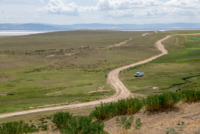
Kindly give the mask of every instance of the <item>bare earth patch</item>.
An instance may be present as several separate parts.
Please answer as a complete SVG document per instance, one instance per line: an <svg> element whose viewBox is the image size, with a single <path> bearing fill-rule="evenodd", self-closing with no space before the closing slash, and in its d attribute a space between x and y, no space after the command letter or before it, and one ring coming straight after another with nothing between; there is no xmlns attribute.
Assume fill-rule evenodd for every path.
<svg viewBox="0 0 200 134"><path fill-rule="evenodd" d="M8 93L6 92L2 92L4 93L0 93L0 97L3 97L8 95Z"/></svg>
<svg viewBox="0 0 200 134"><path fill-rule="evenodd" d="M91 91L87 93L94 93L105 92L109 92L111 90L98 90L94 91Z"/></svg>
<svg viewBox="0 0 200 134"><path fill-rule="evenodd" d="M138 113L133 115L135 120L140 117L142 124L142 125L141 129L137 130L134 131L133 129L129 132L130 134L134 133L135 134L173 134L171 133L178 134L200 134L200 104L200 102L191 104L185 103L176 104L178 105L173 109L165 111L148 113L149 112L141 111ZM118 134L117 131L118 131L115 123L117 117L105 122L105 130L112 134Z"/></svg>
<svg viewBox="0 0 200 134"><path fill-rule="evenodd" d="M94 93L105 92L109 92L111 90L107 90L103 89L106 87L102 86L104 87L99 87L98 89L93 91L89 91L88 93Z"/></svg>
<svg viewBox="0 0 200 134"><path fill-rule="evenodd" d="M62 94L64 90L60 91L58 91L53 93L49 93L45 95L47 96L57 96Z"/></svg>

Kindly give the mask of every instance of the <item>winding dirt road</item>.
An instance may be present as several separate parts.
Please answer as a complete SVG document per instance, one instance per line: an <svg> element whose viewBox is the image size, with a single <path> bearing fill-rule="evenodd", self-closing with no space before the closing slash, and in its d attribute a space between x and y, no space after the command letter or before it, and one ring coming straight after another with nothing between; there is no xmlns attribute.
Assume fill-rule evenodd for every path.
<svg viewBox="0 0 200 134"><path fill-rule="evenodd" d="M168 52L164 47L161 42L169 38L171 36L168 36L156 42L156 46L162 53L158 55L152 57L133 64L118 68L110 72L108 76L107 83L111 85L114 90L115 88L116 92L116 93L112 96L108 98L91 102L84 103L78 104L69 105L53 107L39 109L24 111L11 113L5 114L0 115L0 118L3 118L15 116L27 114L40 112L57 110L64 109L80 108L81 107L94 106L98 105L102 102L105 103L114 102L120 99L122 99L127 98L131 96L131 93L124 85L119 79L119 74L121 70L127 69L134 66L146 63L153 60L166 54L168 54Z"/></svg>

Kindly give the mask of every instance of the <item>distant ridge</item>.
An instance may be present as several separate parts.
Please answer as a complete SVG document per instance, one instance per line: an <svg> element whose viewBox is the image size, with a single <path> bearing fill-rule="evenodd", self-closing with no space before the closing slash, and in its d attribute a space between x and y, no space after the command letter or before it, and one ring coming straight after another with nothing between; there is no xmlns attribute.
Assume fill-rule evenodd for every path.
<svg viewBox="0 0 200 134"><path fill-rule="evenodd" d="M32 23L29 23L25 24L0 24L0 31L15 30L22 30L41 31L57 31L76 30L200 30L200 23L179 23L161 24L103 24L97 23L87 24L83 24L65 25L56 25L42 24Z"/></svg>

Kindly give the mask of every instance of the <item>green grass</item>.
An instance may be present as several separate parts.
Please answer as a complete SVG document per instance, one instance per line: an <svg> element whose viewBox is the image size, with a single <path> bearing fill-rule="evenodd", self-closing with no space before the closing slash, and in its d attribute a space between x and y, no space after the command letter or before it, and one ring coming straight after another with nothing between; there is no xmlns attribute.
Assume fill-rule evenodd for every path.
<svg viewBox="0 0 200 134"><path fill-rule="evenodd" d="M134 93L136 92L147 95L152 94L159 94L164 92L180 90L191 89L200 90L199 86L200 84L199 80L200 76L200 59L199 42L200 36L185 36L184 38L179 36L174 36L169 39L163 42L167 50L169 50L169 54L159 58L151 62L144 65L139 66L123 71L120 76L121 79L128 88ZM145 72L145 76L140 78L134 78L134 73L140 71Z"/></svg>
<svg viewBox="0 0 200 134"><path fill-rule="evenodd" d="M48 52L36 53L29 55L19 53L14 55L11 53L2 52L0 62L2 66L0 66L0 113L4 113L32 109L32 107L37 108L60 105L69 104L76 102L86 102L104 98L114 94L114 91L106 84L106 76L108 75L109 71L115 68L136 62L160 53L155 47L154 45L156 41L164 37L164 36L155 34L143 37L141 32L93 31L77 31L73 32L50 33L19 37L10 37L2 38L2 44L7 44L6 46L0 44L1 47L5 49L16 48L12 46L16 45L17 51L27 49L27 51L32 50L32 46L35 42L35 48L43 49L47 48L56 49L55 53L62 49L68 49L72 47L71 44L73 44L74 51L79 51L75 55L51 58L47 58L48 63L44 61L45 56L48 55ZM193 43L193 38L184 39L182 36L175 36L165 42L167 50L169 48L170 54L154 61L149 64L142 65L127 72L123 73L120 77L132 92L137 92L147 94L151 94L165 92L168 90L173 91L177 90L179 87L184 88L193 85L193 88L198 88L198 83L199 75L198 62L191 61L193 59L198 60L198 51L194 47L187 47L188 43ZM133 36L133 40L129 41L124 45L119 47L108 48L108 46L128 39ZM145 77L137 79L133 77L134 73L138 71L138 69L145 72ZM78 48L87 44L91 45L89 49L81 50ZM25 44L30 40L34 41L30 46ZM109 91L98 92L101 88ZM152 90L153 87L159 87L159 89ZM62 47L64 41L66 46L67 47ZM56 44L57 44L55 48L50 48ZM90 93L90 91L97 91L97 92ZM184 80L185 77L189 77L188 79ZM49 38L56 39L53 41ZM196 54L192 51L197 51ZM190 62L193 62L191 67ZM1 96L5 94L8 96ZM194 81L190 79L196 79Z"/></svg>
<svg viewBox="0 0 200 134"><path fill-rule="evenodd" d="M36 108L70 104L75 102L78 103L92 101L105 98L115 93L108 84L107 86L106 79L109 71L121 66L133 63L159 53L159 52L154 46L155 42L162 37L160 36L141 37L143 32L129 32L107 31L74 31L72 32L66 32L50 33L18 37L8 37L2 38L0 45L2 51L0 61L1 64L0 69L0 113L5 113L9 112L26 110ZM51 54L50 49L56 49L51 53L57 53L62 56L63 52L59 52L61 49L68 50L64 53L74 52L78 52L74 55L49 58L45 58L47 55ZM122 46L109 48L109 46L131 38L133 39ZM87 46L88 44L90 48L84 49L79 49L80 46ZM35 50L42 50L46 50L42 52L35 52ZM98 92L99 89L103 89L107 91ZM11 49L5 52L2 50L7 50L7 49ZM90 91L98 91L96 92L90 93ZM44 61L44 57L47 61L47 62ZM27 51L30 54L26 54Z"/></svg>
<svg viewBox="0 0 200 134"><path fill-rule="evenodd" d="M158 31L159 34L157 34L158 36L163 35L168 35L181 34L191 34L200 33L200 30L184 30L178 31L174 30L176 31ZM155 35L155 33L152 34Z"/></svg>

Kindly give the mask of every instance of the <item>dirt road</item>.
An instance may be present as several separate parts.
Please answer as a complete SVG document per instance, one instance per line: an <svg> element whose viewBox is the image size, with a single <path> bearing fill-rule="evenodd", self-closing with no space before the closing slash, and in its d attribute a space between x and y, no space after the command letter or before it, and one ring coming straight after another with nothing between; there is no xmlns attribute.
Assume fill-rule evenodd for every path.
<svg viewBox="0 0 200 134"><path fill-rule="evenodd" d="M119 79L119 75L120 71L121 71L128 68L133 67L137 65L143 64L153 60L168 53L165 49L161 42L169 38L171 36L168 36L156 42L156 46L162 53L158 55L152 57L136 63L133 63L133 64L118 68L110 72L108 76L107 83L111 85L114 90L115 88L116 92L113 96L112 96L108 98L91 102L84 103L78 104L69 105L53 107L46 108L40 109L31 110L18 112L11 113L5 114L0 115L0 118L4 118L14 116L27 114L40 112L57 110L64 109L80 108L81 107L94 106L98 105L102 102L106 103L113 102L117 101L117 100L126 98L130 96L131 96L131 94L130 92L123 84Z"/></svg>

